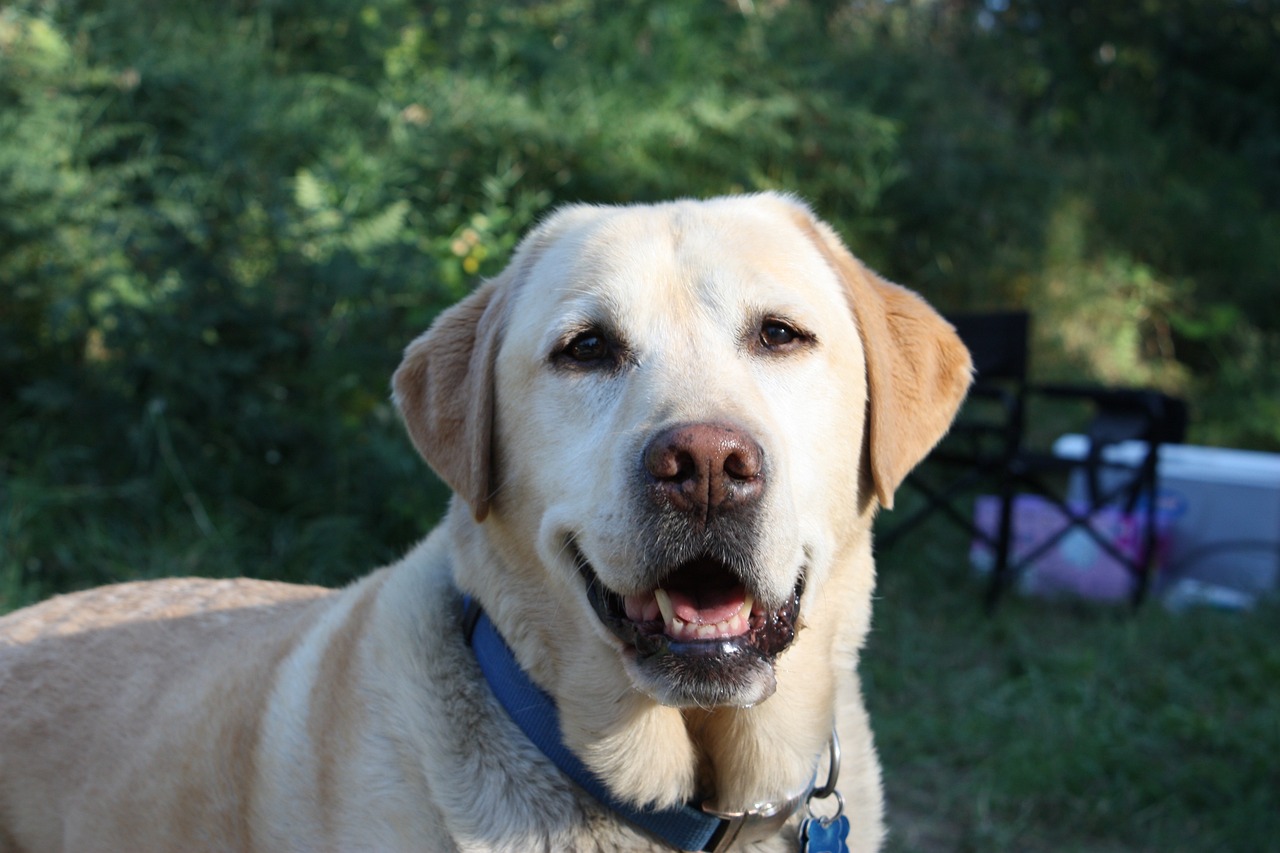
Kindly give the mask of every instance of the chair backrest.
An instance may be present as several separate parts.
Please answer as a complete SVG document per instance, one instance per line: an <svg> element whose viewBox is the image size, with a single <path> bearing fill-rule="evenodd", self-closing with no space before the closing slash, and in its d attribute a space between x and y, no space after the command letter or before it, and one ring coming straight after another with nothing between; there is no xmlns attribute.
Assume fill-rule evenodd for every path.
<svg viewBox="0 0 1280 853"><path fill-rule="evenodd" d="M1095 416L1087 431L1094 444L1134 439L1150 443L1183 443L1188 425L1188 411L1185 401L1150 388L1091 388L1088 395L1095 405Z"/></svg>
<svg viewBox="0 0 1280 853"><path fill-rule="evenodd" d="M1020 385L1025 382L1028 368L1028 351L1030 315L1023 311L997 312L948 315L948 319L953 325L972 355L977 382L1012 382Z"/></svg>

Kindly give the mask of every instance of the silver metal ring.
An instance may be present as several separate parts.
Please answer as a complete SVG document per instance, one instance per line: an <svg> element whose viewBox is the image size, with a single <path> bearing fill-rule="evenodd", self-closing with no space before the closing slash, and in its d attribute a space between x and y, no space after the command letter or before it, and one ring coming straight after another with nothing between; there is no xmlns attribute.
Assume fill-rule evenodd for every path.
<svg viewBox="0 0 1280 853"><path fill-rule="evenodd" d="M833 727L829 744L829 768L828 779L821 787L815 788L811 794L810 799L816 798L823 799L835 794L840 797L836 790L840 769L841 753L839 741L836 731Z"/></svg>
<svg viewBox="0 0 1280 853"><path fill-rule="evenodd" d="M812 806L812 798L806 802L806 817L810 820L817 820L824 828L828 827L831 823L840 818L843 813L845 805L842 795L838 791L834 792L837 803L837 808L834 814L829 816L818 816L814 814Z"/></svg>

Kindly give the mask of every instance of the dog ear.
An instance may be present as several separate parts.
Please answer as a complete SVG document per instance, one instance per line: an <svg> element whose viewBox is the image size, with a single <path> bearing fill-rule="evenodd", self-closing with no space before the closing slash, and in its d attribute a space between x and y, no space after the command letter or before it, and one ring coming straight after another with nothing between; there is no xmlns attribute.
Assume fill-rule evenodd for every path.
<svg viewBox="0 0 1280 853"><path fill-rule="evenodd" d="M886 510L892 508L894 492L908 473L946 433L972 382L971 356L952 326L915 293L880 278L855 259L831 228L799 208L797 219L841 279L863 343L868 387L868 446L870 471L877 499Z"/></svg>
<svg viewBox="0 0 1280 853"><path fill-rule="evenodd" d="M441 313L427 331L407 346L404 357L393 377L393 396L416 449L441 478L470 505L477 522L487 517L492 490L494 395L494 364L505 317L508 274L483 284L468 297Z"/></svg>
<svg viewBox="0 0 1280 853"><path fill-rule="evenodd" d="M439 315L428 330L409 345L392 381L394 399L412 440L422 457L457 494L469 503L477 521L483 521L489 511L496 480L494 472L495 362L508 314L507 304L539 257L562 231L594 215L590 206L575 205L558 210L521 241L503 272Z"/></svg>

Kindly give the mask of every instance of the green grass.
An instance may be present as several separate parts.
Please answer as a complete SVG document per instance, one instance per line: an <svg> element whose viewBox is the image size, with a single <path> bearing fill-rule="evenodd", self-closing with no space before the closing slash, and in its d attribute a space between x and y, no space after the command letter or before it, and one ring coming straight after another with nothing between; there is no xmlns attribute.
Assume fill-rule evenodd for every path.
<svg viewBox="0 0 1280 853"><path fill-rule="evenodd" d="M51 595L109 583L189 575L212 577L245 576L338 587L398 557L432 526L445 505L445 488L406 452L407 475L380 469L378 482L367 485L377 496L373 509L316 500L312 505L274 513L246 502L187 502L145 478L112 486L85 485L52 486L33 477L0 475L0 615Z"/></svg>
<svg viewBox="0 0 1280 853"><path fill-rule="evenodd" d="M865 688L884 768L891 832L890 851L1280 851L1280 609L1272 602L1247 615L1206 612L1168 613L1154 600L1135 615L1121 609L1046 604L1008 596L993 616L983 615L981 586L969 573L964 539L936 521L879 559L880 577L873 629L863 660ZM238 573L308 582L341 583L402 550L406 542L380 542L370 522L341 516L256 518L213 507L208 533L179 500L162 504L130 491L50 489L11 478L0 490L0 612L53 592L96 583L173 574L225 575Z"/></svg>
<svg viewBox="0 0 1280 853"><path fill-rule="evenodd" d="M1247 615L1210 612L1169 613L1153 600L1139 612L1028 601L1008 595L993 616L983 615L980 584L971 577L960 537L936 526L880 558L880 582L872 635L863 662L865 687L884 767L893 851L1280 851L1280 610L1272 602Z"/></svg>

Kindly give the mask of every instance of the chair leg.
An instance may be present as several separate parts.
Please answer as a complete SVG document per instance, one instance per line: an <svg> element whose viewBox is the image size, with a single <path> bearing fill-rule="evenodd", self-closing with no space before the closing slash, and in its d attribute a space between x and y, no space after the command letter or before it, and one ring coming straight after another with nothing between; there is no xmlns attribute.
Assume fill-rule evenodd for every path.
<svg viewBox="0 0 1280 853"><path fill-rule="evenodd" d="M1159 490L1157 467L1157 446L1152 449L1142 473L1143 482L1139 493L1146 496L1145 505L1142 509L1144 527L1140 555L1135 567L1137 574L1131 605L1136 610L1141 606L1149 590L1152 575L1156 568L1156 554L1158 535L1157 523Z"/></svg>
<svg viewBox="0 0 1280 853"><path fill-rule="evenodd" d="M985 598L985 607L988 613L993 612L1011 579L1008 577L1011 563L1015 491L1007 479L1000 487L1000 514L998 523L995 564Z"/></svg>

